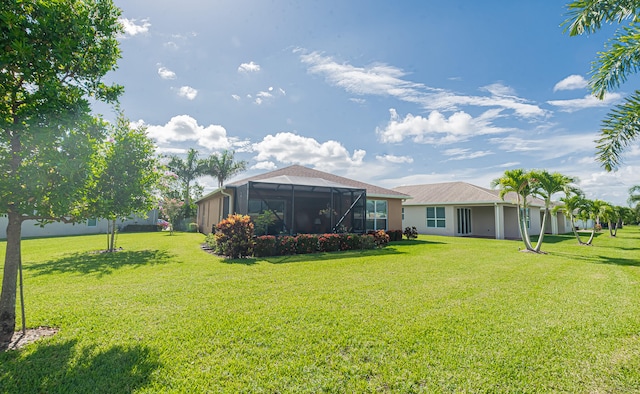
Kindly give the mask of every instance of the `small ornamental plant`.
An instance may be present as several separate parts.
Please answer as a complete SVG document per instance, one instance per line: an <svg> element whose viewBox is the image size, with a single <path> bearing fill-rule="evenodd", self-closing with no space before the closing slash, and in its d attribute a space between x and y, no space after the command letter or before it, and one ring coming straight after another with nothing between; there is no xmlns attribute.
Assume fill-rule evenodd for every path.
<svg viewBox="0 0 640 394"><path fill-rule="evenodd" d="M387 231L388 236L389 234L390 240L391 242L400 241L402 240L403 232L402 230L391 230Z"/></svg>
<svg viewBox="0 0 640 394"><path fill-rule="evenodd" d="M235 214L229 216L216 225L216 252L233 259L239 258L252 255L254 226L249 215L243 215Z"/></svg>
<svg viewBox="0 0 640 394"><path fill-rule="evenodd" d="M416 226L410 227L407 226L404 231L404 233L403 233L407 240L416 239L418 236L418 232Z"/></svg>
<svg viewBox="0 0 640 394"><path fill-rule="evenodd" d="M389 235L383 230L379 230L372 233L373 236L375 241L376 246L380 248L384 247L389 243L390 239Z"/></svg>
<svg viewBox="0 0 640 394"><path fill-rule="evenodd" d="M324 252L332 252L337 251L341 249L341 236L338 234L324 234L319 237L318 241L319 247L319 251Z"/></svg>

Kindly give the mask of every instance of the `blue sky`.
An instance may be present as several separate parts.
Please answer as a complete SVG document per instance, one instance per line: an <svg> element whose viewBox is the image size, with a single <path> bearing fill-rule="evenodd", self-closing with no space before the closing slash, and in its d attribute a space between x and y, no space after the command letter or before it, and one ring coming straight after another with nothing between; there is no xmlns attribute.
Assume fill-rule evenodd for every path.
<svg viewBox="0 0 640 394"><path fill-rule="evenodd" d="M126 34L121 39L122 56L118 69L107 77L126 87L120 104L134 124L145 124L160 153L181 154L193 147L203 156L225 149L236 150L236 158L248 161L250 169L238 178L294 164L299 164L389 188L401 185L458 181L489 187L490 181L510 168L545 169L578 177L587 196L626 206L628 187L640 183L640 145L636 144L626 151L624 164L616 173L606 173L595 161L595 144L600 124L609 108L639 86L635 77L600 102L589 95L586 85L591 63L615 29L611 27L591 36L569 37L560 25L566 18L565 1L404 1L182 0L114 0L122 10ZM199 180L209 191L215 186L215 180L206 177ZM109 119L115 117L107 107L95 107Z"/></svg>

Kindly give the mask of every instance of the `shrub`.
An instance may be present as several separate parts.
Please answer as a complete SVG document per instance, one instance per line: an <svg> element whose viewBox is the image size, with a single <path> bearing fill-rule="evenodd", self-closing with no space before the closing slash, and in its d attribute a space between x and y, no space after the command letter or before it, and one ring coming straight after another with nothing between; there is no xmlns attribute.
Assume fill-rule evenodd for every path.
<svg viewBox="0 0 640 394"><path fill-rule="evenodd" d="M370 234L365 234L360 237L361 245L361 249L367 250L368 249L374 249L376 246L376 244L374 236Z"/></svg>
<svg viewBox="0 0 640 394"><path fill-rule="evenodd" d="M404 231L404 236L408 239L406 240L416 239L418 236L417 228L415 226L411 227L410 227L407 226Z"/></svg>
<svg viewBox="0 0 640 394"><path fill-rule="evenodd" d="M205 238L205 243L208 248L212 250L216 250L216 240L215 233L209 233Z"/></svg>
<svg viewBox="0 0 640 394"><path fill-rule="evenodd" d="M272 256L276 255L277 251L277 241L275 236L267 235L256 237L254 243L254 247L253 249L255 257L263 257Z"/></svg>
<svg viewBox="0 0 640 394"><path fill-rule="evenodd" d="M390 230L386 233L389 235L390 239L390 241L401 241L402 239L403 234L402 230Z"/></svg>
<svg viewBox="0 0 640 394"><path fill-rule="evenodd" d="M192 222L188 224L188 232L196 232L198 231L198 227L197 223Z"/></svg>
<svg viewBox="0 0 640 394"><path fill-rule="evenodd" d="M229 216L216 225L216 249L217 253L224 255L230 258L239 258L245 256L250 256L252 252L253 242L253 233L254 227L249 216L245 215L234 214Z"/></svg>
<svg viewBox="0 0 640 394"><path fill-rule="evenodd" d="M390 239L389 235L383 230L379 230L372 233L376 246L381 248L387 245Z"/></svg>
<svg viewBox="0 0 640 394"><path fill-rule="evenodd" d="M344 234L342 235L341 244L341 249L344 250L357 250L361 248L361 236L357 234Z"/></svg>
<svg viewBox="0 0 640 394"><path fill-rule="evenodd" d="M324 234L319 237L318 241L318 245L319 251L324 252L330 252L337 251L341 249L341 236L337 234Z"/></svg>
<svg viewBox="0 0 640 394"><path fill-rule="evenodd" d="M316 235L306 234L299 234L296 238L296 253L300 254L304 254L313 253L317 251L318 247L318 238Z"/></svg>
<svg viewBox="0 0 640 394"><path fill-rule="evenodd" d="M297 247L297 242L296 237L287 235L286 236L282 236L278 238L277 247L277 255L292 255L296 253Z"/></svg>
<svg viewBox="0 0 640 394"><path fill-rule="evenodd" d="M258 215L254 218L254 226L256 235L267 235L269 232L269 227L275 224L277 220L277 216L272 210L267 210L262 213Z"/></svg>
<svg viewBox="0 0 640 394"><path fill-rule="evenodd" d="M154 232L159 230L158 225L154 224L130 224L126 226L125 226L122 232Z"/></svg>

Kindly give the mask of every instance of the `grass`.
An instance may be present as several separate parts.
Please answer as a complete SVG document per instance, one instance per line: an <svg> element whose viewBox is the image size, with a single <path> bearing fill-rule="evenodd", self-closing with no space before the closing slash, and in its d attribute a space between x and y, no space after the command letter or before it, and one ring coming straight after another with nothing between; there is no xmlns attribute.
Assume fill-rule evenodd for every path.
<svg viewBox="0 0 640 394"><path fill-rule="evenodd" d="M519 242L480 239L421 236L417 240L394 243L383 250L226 261L199 250L203 235L186 233L119 234L118 244L125 250L114 254L90 253L105 247L104 235L24 240L23 253L28 327L53 326L61 329L56 335L0 355L0 392L90 393L223 392L640 392L640 228L624 227L614 239L604 233L596 238L592 247L578 246L572 235L545 237L546 256L518 252ZM5 245L0 243L0 259Z"/></svg>

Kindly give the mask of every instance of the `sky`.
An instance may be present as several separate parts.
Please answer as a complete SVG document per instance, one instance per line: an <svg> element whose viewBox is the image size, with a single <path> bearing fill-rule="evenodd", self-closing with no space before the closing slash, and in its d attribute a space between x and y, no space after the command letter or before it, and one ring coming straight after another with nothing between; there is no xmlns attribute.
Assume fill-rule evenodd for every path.
<svg viewBox="0 0 640 394"><path fill-rule="evenodd" d="M640 140L625 151L623 164L617 172L607 173L595 159L600 123L612 107L640 85L636 75L601 101L590 95L587 83L592 63L616 30L612 25L592 35L572 37L562 31L567 14L566 1L523 1L501 0L468 1L288 0L113 0L122 10L121 58L117 70L108 74L106 80L124 85L121 107L134 126L144 125L162 155L181 155L193 147L203 158L226 149L234 151L237 160L246 160L249 168L230 181L297 164L384 187L462 181L489 188L491 181L512 168L545 169L576 177L588 198L599 198L617 205L626 205L629 187L640 184ZM208 192L214 189L217 181L207 176L198 181ZM95 111L112 120L116 116L109 107L97 105Z"/></svg>

